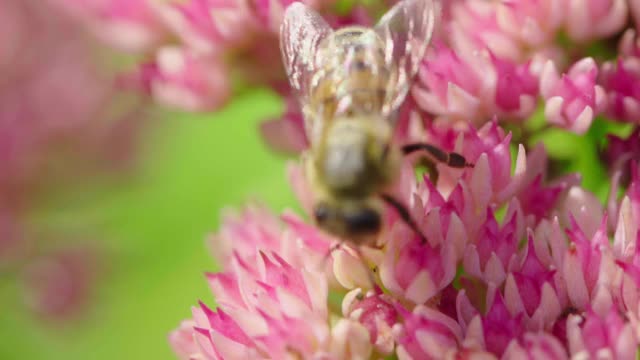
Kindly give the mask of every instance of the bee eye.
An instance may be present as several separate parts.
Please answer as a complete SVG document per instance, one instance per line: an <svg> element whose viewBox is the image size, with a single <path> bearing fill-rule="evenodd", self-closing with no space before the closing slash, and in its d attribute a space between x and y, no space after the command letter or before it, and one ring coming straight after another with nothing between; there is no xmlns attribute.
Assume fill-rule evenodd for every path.
<svg viewBox="0 0 640 360"><path fill-rule="evenodd" d="M355 213L346 215L345 220L351 232L356 233L375 233L379 231L381 227L381 219L379 213L371 209L364 209Z"/></svg>
<svg viewBox="0 0 640 360"><path fill-rule="evenodd" d="M329 210L325 204L318 204L314 209L314 215L315 219L318 223L322 223L326 221L328 219L329 215Z"/></svg>

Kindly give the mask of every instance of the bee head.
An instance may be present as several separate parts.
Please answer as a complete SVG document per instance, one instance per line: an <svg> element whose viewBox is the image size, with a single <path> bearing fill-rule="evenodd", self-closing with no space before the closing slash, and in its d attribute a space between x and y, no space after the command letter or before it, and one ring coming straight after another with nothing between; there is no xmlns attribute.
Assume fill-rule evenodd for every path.
<svg viewBox="0 0 640 360"><path fill-rule="evenodd" d="M356 244L363 244L371 242L381 230L382 226L382 214L380 206L374 202L366 200L354 200L342 201L338 200L333 202L321 201L314 206L313 213L314 219L318 225L320 227L327 232L344 240L352 242Z"/></svg>

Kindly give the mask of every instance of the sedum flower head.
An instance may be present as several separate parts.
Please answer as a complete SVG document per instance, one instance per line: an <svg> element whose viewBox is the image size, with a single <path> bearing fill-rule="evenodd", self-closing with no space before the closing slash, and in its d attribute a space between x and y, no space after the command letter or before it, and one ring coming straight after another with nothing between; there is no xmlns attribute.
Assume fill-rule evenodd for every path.
<svg viewBox="0 0 640 360"><path fill-rule="evenodd" d="M252 206L238 214L227 215L220 231L211 238L210 245L224 270L206 276L217 302L216 311L204 304L194 307L192 320L185 321L169 338L181 358L316 358L325 359L378 358L394 354L402 359L452 358L514 359L526 356L560 359L603 354L624 358L638 345L637 332L633 331L640 308L640 256L636 255L640 201L637 169L626 195L615 201L617 222L612 226L599 201L588 191L581 187L577 178L569 175L549 180L546 172L547 154L542 146L529 152L521 145L514 156L509 149L513 138L492 121L481 128L458 134L458 141L448 141L448 130L426 131L428 139L439 139L441 147L459 152L476 165L463 171L441 168L437 180L415 177L412 166L407 162L396 190L427 239L426 243L389 208L385 214L386 224L374 247L355 249L334 239L289 212L279 218L260 206ZM305 195L306 180L292 168L293 187Z"/></svg>
<svg viewBox="0 0 640 360"><path fill-rule="evenodd" d="M161 104L189 111L208 111L218 109L228 101L233 89L251 85L279 87L286 82L286 76L280 65L280 55L278 33L284 10L293 1L285 0L255 0L249 1L227 0L86 0L80 1L58 0L48 0L70 13L107 43L121 50L139 54L139 63L136 68L123 75L123 85L148 95ZM330 22L337 26L352 24L368 24L371 16L360 6L354 6L352 11L339 15L332 7L335 1L308 0L304 2L327 15Z"/></svg>

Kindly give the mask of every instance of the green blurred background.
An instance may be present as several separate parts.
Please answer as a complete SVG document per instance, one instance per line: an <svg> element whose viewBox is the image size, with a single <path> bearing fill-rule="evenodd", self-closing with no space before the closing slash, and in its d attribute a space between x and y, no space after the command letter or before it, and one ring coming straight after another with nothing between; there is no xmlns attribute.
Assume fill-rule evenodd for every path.
<svg viewBox="0 0 640 360"><path fill-rule="evenodd" d="M46 208L38 218L39 225L54 224L58 226L82 224L86 228L95 228L105 233L99 245L107 250L105 271L87 314L69 323L43 323L20 306L15 282L0 279L0 359L175 359L166 340L168 332L177 326L181 320L190 316L190 308L200 299L212 305L213 299L202 273L217 269L204 243L207 235L217 228L221 209L231 206L238 207L250 200L260 200L276 211L295 205L294 197L288 189L285 173L286 160L267 151L260 139L256 128L261 119L280 114L281 102L270 93L255 90L245 93L219 113L198 115L177 113L163 113L143 140L143 153L133 177L117 184L105 184L96 189L94 185L50 198Z"/></svg>

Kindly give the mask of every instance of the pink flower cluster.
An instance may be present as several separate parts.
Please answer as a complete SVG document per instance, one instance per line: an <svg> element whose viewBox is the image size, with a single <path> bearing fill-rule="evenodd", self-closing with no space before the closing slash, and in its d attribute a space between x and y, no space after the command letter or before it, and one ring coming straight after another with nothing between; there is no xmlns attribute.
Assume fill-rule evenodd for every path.
<svg viewBox="0 0 640 360"><path fill-rule="evenodd" d="M436 117L479 126L497 116L503 121L526 121L542 101L548 123L578 133L586 132L597 115L604 114L618 121L636 122L640 96L635 88L638 58L634 31L630 28L622 39L617 59L604 61L593 57L590 49L597 43L606 48L613 37L624 32L631 16L638 22L640 5L634 0L459 0L445 2L437 37L423 60L413 92L414 108ZM48 0L62 6L85 23L97 35L121 49L142 54L139 68L123 76L122 84L152 96L159 103L192 111L214 110L224 105L237 88L250 85L270 86L287 99L290 95L279 59L277 32L284 10L291 0L188 0L184 1L122 0ZM282 119L265 124L262 130L268 143L278 150L297 151L307 141L297 127L300 120L298 104L288 104ZM348 13L335 14L335 0L304 1L321 11L335 27L350 24L370 25L373 16L393 2L376 1L351 8Z"/></svg>
<svg viewBox="0 0 640 360"><path fill-rule="evenodd" d="M190 111L206 111L218 109L227 102L236 88L253 85L280 87L288 82L281 66L278 38L279 28L284 10L293 0L253 0L249 1L227 0L173 0L165 1L143 0L49 0L67 10L101 38L120 49L142 55L137 69L123 76L122 83L128 88L135 88L149 95L162 104ZM338 16L332 10L333 0L323 1L310 0L305 2L329 16L332 23L337 26L352 23L368 23L369 17L363 9L358 7L345 16Z"/></svg>
<svg viewBox="0 0 640 360"><path fill-rule="evenodd" d="M634 97L632 87L632 63L631 50L621 50L617 67L608 62L598 62L589 56L588 45L600 41L604 44L610 37L623 31L628 21L628 3L623 0L544 0L500 1L463 0L446 3L448 7L440 34L441 45L432 47L424 61L414 95L419 108L434 115L479 124L483 123L497 115L506 120L526 120L537 106L538 99L543 100L547 122L577 133L587 132L596 115L606 113L616 120L636 122L632 114ZM621 47L627 49L633 46L633 34L629 33L623 38Z"/></svg>
<svg viewBox="0 0 640 360"><path fill-rule="evenodd" d="M94 247L67 239L74 235L35 228L29 217L40 206L42 197L78 181L85 181L99 172L116 173L126 168L131 161L138 134L143 122L139 113L139 102L118 94L113 85L116 76L98 63L97 57L105 55L73 20L46 1L32 0L5 0L0 3L0 155L3 168L0 177L0 271L15 275L22 280L26 304L38 313L54 317L70 315L86 299L93 281L91 257L98 256Z"/></svg>
<svg viewBox="0 0 640 360"><path fill-rule="evenodd" d="M219 233L209 242L224 271L206 276L219 306L215 311L203 303L193 308L193 316L170 335L170 342L181 359L288 358L357 359L378 358L395 354L401 359L464 358L509 359L531 358L538 359L598 358L635 359L639 342L640 296L639 224L640 218L640 173L634 166L631 184L621 200L612 200L612 214L607 214L596 197L580 186L579 176L570 175L548 179L546 151L541 145L527 152L521 144L512 158L510 137L493 120L479 129L459 132L453 128L426 129L424 137L448 150L456 150L476 165L462 171L439 166L439 180L416 179L411 162L406 162L397 190L428 241L424 243L390 208L384 216L386 225L374 248L365 247L357 251L334 240L289 212L278 218L261 207L250 207L241 213L227 216ZM308 207L308 186L296 165L291 170L292 185L304 207Z"/></svg>

